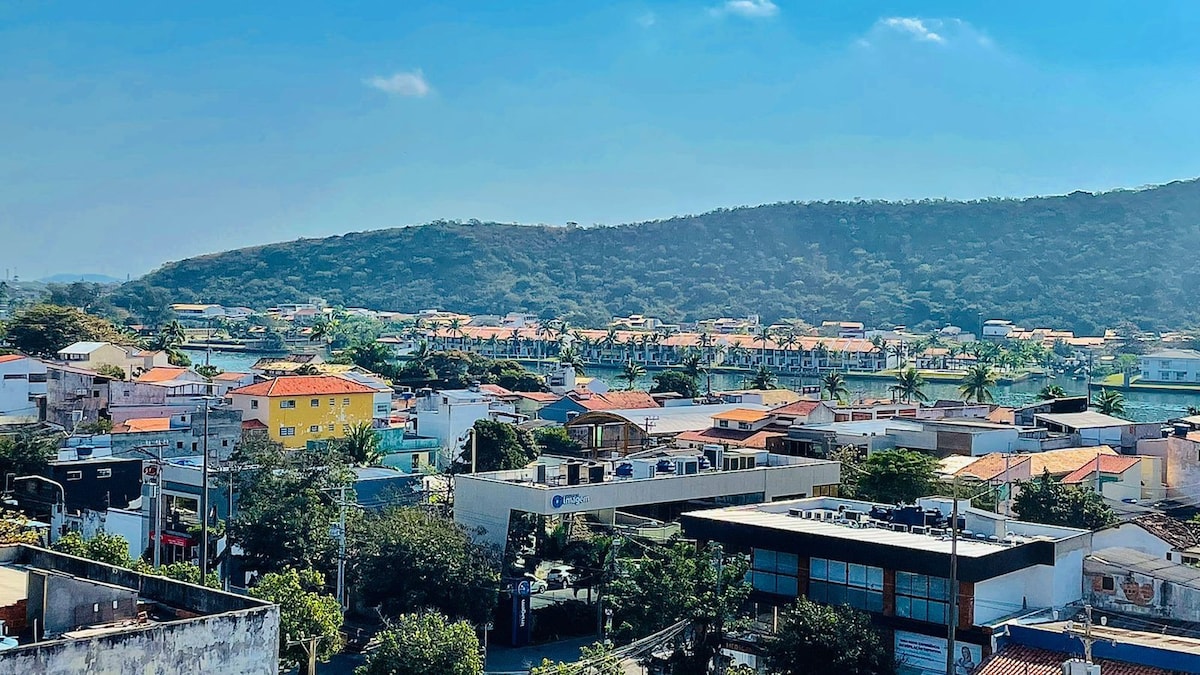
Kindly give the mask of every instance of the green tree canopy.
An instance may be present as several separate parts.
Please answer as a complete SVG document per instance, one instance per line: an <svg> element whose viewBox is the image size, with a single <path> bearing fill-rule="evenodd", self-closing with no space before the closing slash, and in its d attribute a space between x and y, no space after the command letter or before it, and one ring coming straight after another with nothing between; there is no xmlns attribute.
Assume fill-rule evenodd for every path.
<svg viewBox="0 0 1200 675"><path fill-rule="evenodd" d="M683 371L675 370L666 370L656 374L653 379L653 385L649 393L676 393L685 398L696 398L700 393L696 378Z"/></svg>
<svg viewBox="0 0 1200 675"><path fill-rule="evenodd" d="M1054 384L1047 384L1038 392L1038 398L1042 400L1047 400L1061 398L1065 398L1067 395L1064 389L1060 385Z"/></svg>
<svg viewBox="0 0 1200 675"><path fill-rule="evenodd" d="M844 375L837 372L829 372L822 379L822 399L826 398L827 394L829 399L841 401L850 394Z"/></svg>
<svg viewBox="0 0 1200 675"><path fill-rule="evenodd" d="M482 418L474 423L475 445L478 456L475 463L476 471L481 472L516 469L523 467L538 457L540 450L531 433L527 430L508 423ZM459 456L454 458L451 471L457 473L469 472L471 468L471 444L469 440Z"/></svg>
<svg viewBox="0 0 1200 675"><path fill-rule="evenodd" d="M535 442L541 447L543 452L554 455L577 455L582 449L582 444L570 437L565 428L557 426L539 427L532 432Z"/></svg>
<svg viewBox="0 0 1200 675"><path fill-rule="evenodd" d="M447 675L482 675L483 665L475 629L465 621L453 622L435 611L416 614L402 614L377 636L378 646L368 654L366 663L355 670L355 675L429 675L435 673Z"/></svg>
<svg viewBox="0 0 1200 675"><path fill-rule="evenodd" d="M923 496L927 496L935 481L935 471L938 465L936 458L920 452L904 449L878 451L870 454L862 465L862 473L858 478L857 490L860 498L870 501L893 504L900 503L910 503Z"/></svg>
<svg viewBox="0 0 1200 675"><path fill-rule="evenodd" d="M39 304L18 313L6 324L6 338L9 344L25 354L43 357L53 357L60 350L78 341L96 341L129 344L129 336L119 330L107 320L90 315L79 309L49 304Z"/></svg>
<svg viewBox="0 0 1200 675"><path fill-rule="evenodd" d="M995 384L995 375L990 365L983 362L970 367L961 381L959 388L962 395L969 401L973 400L982 403L990 402L993 400L991 389Z"/></svg>
<svg viewBox="0 0 1200 675"><path fill-rule="evenodd" d="M895 671L895 665L879 632L872 627L869 615L845 605L838 607L825 606L801 597L781 614L777 632L765 641L766 661L770 672L776 675L892 675Z"/></svg>
<svg viewBox="0 0 1200 675"><path fill-rule="evenodd" d="M764 366L759 366L751 382L752 389L767 390L775 389L777 387L775 375L769 369Z"/></svg>
<svg viewBox="0 0 1200 675"><path fill-rule="evenodd" d="M25 431L12 436L0 437L0 477L14 474L18 476L37 475L48 475L49 462L57 457L58 435Z"/></svg>
<svg viewBox="0 0 1200 675"><path fill-rule="evenodd" d="M1099 494L1089 489L1064 485L1053 480L1047 471L1040 476L1019 484L1019 491L1013 503L1014 509L1021 520L1046 524L1089 529L1099 529L1116 521L1115 513Z"/></svg>
<svg viewBox="0 0 1200 675"><path fill-rule="evenodd" d="M133 566L133 561L129 553L129 545L127 540L119 535L100 532L90 539L86 539L77 531L71 531L61 537L52 547L56 551L116 566L129 568Z"/></svg>
<svg viewBox="0 0 1200 675"><path fill-rule="evenodd" d="M1124 397L1122 393L1118 391L1104 388L1095 396L1092 404L1098 411L1104 414L1116 416L1125 414Z"/></svg>
<svg viewBox="0 0 1200 675"><path fill-rule="evenodd" d="M337 442L336 446L346 458L349 463L361 466L373 466L382 462L383 454L380 449L379 437L370 422L361 422L351 426L349 433Z"/></svg>
<svg viewBox="0 0 1200 675"><path fill-rule="evenodd" d="M280 605L280 661L292 666L309 663L309 656L302 645L291 643L317 637L316 661L326 662L341 650L342 642L340 631L343 621L341 608L336 598L323 592L326 579L318 572L310 569L300 570L286 568L279 572L266 573L248 592L252 596Z"/></svg>
<svg viewBox="0 0 1200 675"><path fill-rule="evenodd" d="M598 642L590 646L582 646L579 660L569 663L560 662L556 663L544 657L541 664L530 671L530 675L624 675L625 672L618 657L613 654L611 646Z"/></svg>

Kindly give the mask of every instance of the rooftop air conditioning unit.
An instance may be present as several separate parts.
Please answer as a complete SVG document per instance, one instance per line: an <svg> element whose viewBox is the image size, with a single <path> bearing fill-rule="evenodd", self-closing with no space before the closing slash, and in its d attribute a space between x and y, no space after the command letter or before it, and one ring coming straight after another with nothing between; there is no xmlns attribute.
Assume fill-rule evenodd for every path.
<svg viewBox="0 0 1200 675"><path fill-rule="evenodd" d="M903 524L897 523L891 523L890 526L891 531L896 532L908 532L908 526Z"/></svg>
<svg viewBox="0 0 1200 675"><path fill-rule="evenodd" d="M1100 675L1101 670L1099 665L1095 664L1091 664L1079 659L1072 659L1062 663L1062 669L1063 675Z"/></svg>
<svg viewBox="0 0 1200 675"><path fill-rule="evenodd" d="M924 535L928 533L929 528L925 526L913 526L909 529L911 533Z"/></svg>

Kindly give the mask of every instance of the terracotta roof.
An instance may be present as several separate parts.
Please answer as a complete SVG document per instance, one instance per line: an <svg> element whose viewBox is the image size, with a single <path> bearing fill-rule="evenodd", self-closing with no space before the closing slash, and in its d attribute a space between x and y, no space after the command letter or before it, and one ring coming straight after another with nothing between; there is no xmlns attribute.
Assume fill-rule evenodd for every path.
<svg viewBox="0 0 1200 675"><path fill-rule="evenodd" d="M493 384L483 384L479 386L480 390L491 393L498 396L509 396L514 394L515 392L499 385Z"/></svg>
<svg viewBox="0 0 1200 675"><path fill-rule="evenodd" d="M572 392L569 396L587 410L594 411L656 408L660 407L647 392L636 390L630 391L610 391L604 394Z"/></svg>
<svg viewBox="0 0 1200 675"><path fill-rule="evenodd" d="M1002 406L997 406L991 410L986 417L987 421L1009 424L1014 424L1014 408Z"/></svg>
<svg viewBox="0 0 1200 675"><path fill-rule="evenodd" d="M1106 445L1092 447L1070 448L1033 453L1029 455L1032 462L1030 469L1030 476L1035 477L1041 476L1045 470L1052 475L1065 475L1073 472L1088 463L1093 461L1097 455L1113 455L1117 454L1112 448Z"/></svg>
<svg viewBox="0 0 1200 675"><path fill-rule="evenodd" d="M244 420L241 425L243 430L249 430L268 429L267 425L259 420L255 419L251 419L249 420Z"/></svg>
<svg viewBox="0 0 1200 675"><path fill-rule="evenodd" d="M18 360L23 359L29 357L19 354L10 354L6 355L0 355L0 363L4 363Z"/></svg>
<svg viewBox="0 0 1200 675"><path fill-rule="evenodd" d="M1022 463L1030 461L1031 455L1021 455L1013 453L992 453L981 457L956 472L955 476L970 476L982 481L988 481L1004 475L1007 465L1009 473L1009 479L1011 480L1013 470Z"/></svg>
<svg viewBox="0 0 1200 675"><path fill-rule="evenodd" d="M764 419L768 416L768 412L759 410L741 409L739 408L716 414L711 417L715 420L721 420L752 423L760 421Z"/></svg>
<svg viewBox="0 0 1200 675"><path fill-rule="evenodd" d="M1070 484L1083 482L1093 479L1098 468L1101 473L1120 474L1139 464L1141 459L1135 456L1111 455L1098 455L1096 459L1085 464L1061 480L1061 482Z"/></svg>
<svg viewBox="0 0 1200 675"><path fill-rule="evenodd" d="M710 428L705 430L695 431L685 431L676 436L677 440L697 443L730 445L744 448L765 449L768 438L785 436L785 432L761 430L752 432L717 428Z"/></svg>
<svg viewBox="0 0 1200 675"><path fill-rule="evenodd" d="M763 405L786 405L797 401L801 399L801 394L789 389L780 388L776 389L754 389L734 390L719 392L721 394L751 395L758 396L761 400Z"/></svg>
<svg viewBox="0 0 1200 675"><path fill-rule="evenodd" d="M1177 549L1186 549L1200 544L1200 526L1196 525L1158 513L1152 513L1135 518L1130 521Z"/></svg>
<svg viewBox="0 0 1200 675"><path fill-rule="evenodd" d="M771 410L770 414L797 415L808 415L815 409L823 403L821 401L809 400L800 400L779 407Z"/></svg>
<svg viewBox="0 0 1200 675"><path fill-rule="evenodd" d="M515 396L545 403L551 403L558 400L563 396L549 392L512 392Z"/></svg>
<svg viewBox="0 0 1200 675"><path fill-rule="evenodd" d="M170 418L166 417L160 418L133 418L114 426L113 433L128 433L141 432L164 431L170 430Z"/></svg>
<svg viewBox="0 0 1200 675"><path fill-rule="evenodd" d="M162 382L176 379L187 372L188 368L169 366L162 367L153 367L136 378L136 382Z"/></svg>
<svg viewBox="0 0 1200 675"><path fill-rule="evenodd" d="M249 373L233 372L224 372L215 376L213 379L221 381L237 381L250 375Z"/></svg>
<svg viewBox="0 0 1200 675"><path fill-rule="evenodd" d="M229 395L266 396L270 397L339 394L374 393L372 388L343 378L330 375L320 375L316 376L282 376L266 381L231 390Z"/></svg>
<svg viewBox="0 0 1200 675"><path fill-rule="evenodd" d="M1062 675L1062 663L1076 655L1034 648L1022 645L1009 645L986 660L974 671L974 675ZM1100 672L1104 675L1171 675L1172 671L1152 667L1102 659L1094 659L1094 663L1100 665Z"/></svg>

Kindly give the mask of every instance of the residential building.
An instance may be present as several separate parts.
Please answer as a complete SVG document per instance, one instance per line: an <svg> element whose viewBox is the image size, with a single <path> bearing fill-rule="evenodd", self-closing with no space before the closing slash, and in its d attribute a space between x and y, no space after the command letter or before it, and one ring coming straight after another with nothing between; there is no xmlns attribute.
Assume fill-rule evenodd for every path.
<svg viewBox="0 0 1200 675"><path fill-rule="evenodd" d="M27 545L0 545L0 614L8 637L0 654L0 673L146 673L158 674L190 672L274 675L278 672L279 607L269 602L120 568Z"/></svg>
<svg viewBox="0 0 1200 675"><path fill-rule="evenodd" d="M1095 550L1084 560L1084 587L1087 600L1094 608L1136 616L1194 623L1200 621L1200 568L1193 564L1168 561L1163 558L1128 548L1104 548Z"/></svg>
<svg viewBox="0 0 1200 675"><path fill-rule="evenodd" d="M1012 321L997 319L989 319L983 323L982 330L982 339L987 340L997 341L1005 339L1017 328Z"/></svg>
<svg viewBox="0 0 1200 675"><path fill-rule="evenodd" d="M0 355L0 426L34 423L42 419L47 387L47 372L46 365L37 359L19 354Z"/></svg>
<svg viewBox="0 0 1200 675"><path fill-rule="evenodd" d="M177 381L206 382L205 378L189 368L174 366L156 366L135 376L133 381L144 383L155 383Z"/></svg>
<svg viewBox="0 0 1200 675"><path fill-rule="evenodd" d="M972 675L1053 675L1095 673L1106 675L1175 675L1200 672L1200 640L1174 635L1164 635L1143 620L1129 622L1136 630L1113 625L1121 620L1120 615L1094 613L1094 622L1090 629L1092 661L1090 668L1084 661L1087 650L1081 635L1084 611L1072 614L1072 621L1045 621L1034 624L1009 622L1000 629L1004 632L995 638L999 650L975 669ZM1107 619L1107 625L1097 625L1101 619Z"/></svg>
<svg viewBox="0 0 1200 675"><path fill-rule="evenodd" d="M435 391L427 389L418 391L412 411L413 432L423 437L437 439L442 451L438 461L438 468L443 469L455 460L462 451L469 437L468 432L478 420L497 420L513 423L523 419L516 414L514 406L501 400L495 395L477 387L468 389Z"/></svg>
<svg viewBox="0 0 1200 675"><path fill-rule="evenodd" d="M47 364L47 399L46 421L58 425L71 432L80 424L93 423L102 418L107 419L109 414L109 384L112 378L97 374L94 370L59 364Z"/></svg>
<svg viewBox="0 0 1200 675"><path fill-rule="evenodd" d="M1012 426L967 418L923 419L911 419L906 416L817 424L791 425L777 450L785 454L803 456L824 456L840 447L851 446L866 452L899 448L926 451L939 456L950 454L979 456L994 452L1013 452L1019 439L1019 430Z"/></svg>
<svg viewBox="0 0 1200 675"><path fill-rule="evenodd" d="M1108 445L1132 452L1139 440L1162 438L1162 423L1136 423L1094 411L1074 413L1042 413L1034 415L1034 426L1046 429L1053 433L1068 434L1079 439L1076 445Z"/></svg>
<svg viewBox="0 0 1200 675"><path fill-rule="evenodd" d="M581 414L595 411L645 409L661 410L660 406L648 393L639 390L623 391L609 391L605 393L597 393L583 389L575 389L558 400L543 407L539 412L539 418L562 424Z"/></svg>
<svg viewBox="0 0 1200 675"><path fill-rule="evenodd" d="M1192 349L1166 349L1143 355L1138 358L1141 380L1148 382L1175 383L1195 383L1200 382L1200 351Z"/></svg>
<svg viewBox="0 0 1200 675"><path fill-rule="evenodd" d="M661 327L662 323L659 319L639 314L635 314L627 317L613 317L609 325L615 328L627 330L640 331L654 331Z"/></svg>
<svg viewBox="0 0 1200 675"><path fill-rule="evenodd" d="M784 426L812 424L825 424L834 422L836 417L834 408L824 401L801 400L772 409L771 414L779 425Z"/></svg>
<svg viewBox="0 0 1200 675"><path fill-rule="evenodd" d="M198 304L178 303L170 306L178 320L182 322L198 322L203 323L214 319L223 318L226 316L225 310L222 306L214 304Z"/></svg>
<svg viewBox="0 0 1200 675"><path fill-rule="evenodd" d="M652 518L664 523L675 519L682 511L695 509L698 504L722 505L766 502L816 494L835 494L840 482L840 464L836 462L784 457L763 452L751 454L746 462L715 463L711 469L699 470L695 455L687 454L665 459L674 464L670 473L657 470L660 457L629 460L634 472L626 478L615 473L622 462L546 463L520 470L457 475L454 482L455 519L483 543L504 546L512 513L528 513L544 517L583 513L611 526L626 514Z"/></svg>
<svg viewBox="0 0 1200 675"><path fill-rule="evenodd" d="M1097 531L1093 538L1095 549L1114 548L1131 549L1161 560L1192 565L1200 564L1200 525L1192 522L1171 517L1161 513L1147 513Z"/></svg>
<svg viewBox="0 0 1200 675"><path fill-rule="evenodd" d="M104 364L124 370L127 376L131 377L156 367L170 366L166 352L145 350L135 347L111 344L106 342L96 342L84 341L75 343L64 348L57 353L58 359L67 365L80 368L93 370Z"/></svg>
<svg viewBox="0 0 1200 675"><path fill-rule="evenodd" d="M212 389L213 395L224 397L231 389L247 386L254 383L258 377L253 373L224 372L217 375L211 379Z"/></svg>
<svg viewBox="0 0 1200 675"><path fill-rule="evenodd" d="M1015 408L1013 412L1013 423L1018 426L1031 427L1035 425L1035 416L1039 414L1053 413L1054 414L1087 412L1089 408L1089 399L1085 396L1069 397L1036 401L1026 405Z"/></svg>
<svg viewBox="0 0 1200 675"><path fill-rule="evenodd" d="M712 392L714 396L726 403L742 403L775 407L794 403L802 400L801 393L785 388L775 389L749 389Z"/></svg>
<svg viewBox="0 0 1200 675"><path fill-rule="evenodd" d="M372 407L373 423L375 427L380 428L388 426L391 414L392 402L394 391L391 385L381 377L375 375L356 372L345 372L337 376L371 388L374 392Z"/></svg>
<svg viewBox="0 0 1200 675"><path fill-rule="evenodd" d="M1083 560L1092 545L1090 531L1021 522L971 507L965 499L959 503L958 589L951 588L948 578L952 545L949 534L952 501L947 498L922 498L915 506L893 507L834 497L819 497L684 513L681 519L685 535L703 542L720 542L726 551L750 553L753 612L768 625L775 625L779 611L800 596L825 604L848 605L870 613L875 623L891 632L895 656L916 673L944 673L949 597L957 590L958 617L955 650L966 649L976 664L993 651L993 622L1016 613L1041 608L1060 608L1081 600ZM910 655L940 653L942 660L925 668L908 660Z"/></svg>
<svg viewBox="0 0 1200 675"><path fill-rule="evenodd" d="M308 441L342 438L357 424L373 422L375 388L332 375L313 376L284 376L228 391L226 399L233 408L241 411L244 420L257 420L266 425L270 438L289 448L304 447Z"/></svg>
<svg viewBox="0 0 1200 675"><path fill-rule="evenodd" d="M409 474L418 474L437 467L438 458L441 453L441 443L438 439L418 436L408 432L404 427L390 427L374 431L379 439L379 450L383 455L381 465L398 469Z"/></svg>
<svg viewBox="0 0 1200 675"><path fill-rule="evenodd" d="M584 456L601 456L624 455L657 445L664 445L689 432L701 432L718 424L718 418L723 415L766 416L768 407L737 404L679 406L660 408L638 408L588 411L572 418L564 424L568 434L582 445Z"/></svg>

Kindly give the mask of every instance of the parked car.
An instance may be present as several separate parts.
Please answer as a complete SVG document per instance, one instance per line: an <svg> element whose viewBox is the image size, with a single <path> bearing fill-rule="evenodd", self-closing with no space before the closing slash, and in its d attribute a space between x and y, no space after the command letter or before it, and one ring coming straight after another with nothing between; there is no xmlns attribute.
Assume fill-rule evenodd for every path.
<svg viewBox="0 0 1200 675"><path fill-rule="evenodd" d="M530 584L530 589L532 594L537 594L545 592L548 588L548 585L546 581L537 577L533 574L529 573L525 573L522 578Z"/></svg>
<svg viewBox="0 0 1200 675"><path fill-rule="evenodd" d="M546 581L549 586L560 588L565 588L569 586L574 578L574 569L566 565L551 567L546 576Z"/></svg>

